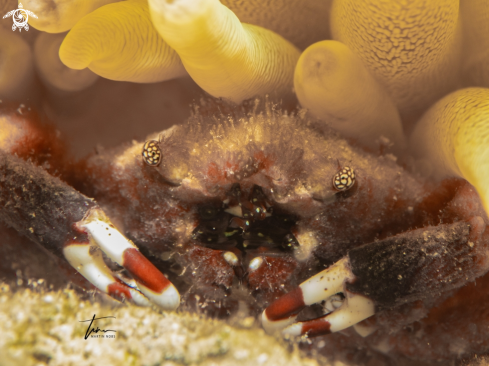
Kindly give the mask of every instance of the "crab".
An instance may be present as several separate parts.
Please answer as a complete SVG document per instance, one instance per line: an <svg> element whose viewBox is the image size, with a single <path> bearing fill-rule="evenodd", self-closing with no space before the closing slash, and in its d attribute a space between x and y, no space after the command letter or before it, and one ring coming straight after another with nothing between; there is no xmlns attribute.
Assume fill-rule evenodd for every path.
<svg viewBox="0 0 489 366"><path fill-rule="evenodd" d="M34 58L28 43L2 30L2 49L9 56L0 88L1 97L16 101L23 89L31 89L33 57L42 83L59 91L76 93L91 86L98 78L145 83L189 75L200 88L215 98L197 104L191 119L139 141L74 161L53 128L40 122L24 107L9 109L2 104L0 129L0 220L55 255L56 261L74 282L88 288L93 286L119 300L171 310L179 307L224 317L244 308L259 318L266 331L309 340L314 351L329 355L337 353L351 363L366 363L371 355L428 360L456 359L487 352L489 336L483 322L487 319L487 213L489 209L487 128L488 88L457 89L461 84L486 86L485 1L460 2L453 0L412 2L367 0L250 2L206 0L86 2L81 6L39 0L27 5L41 15L31 27L55 33L70 30L66 35L41 34L35 41ZM285 101L284 111L263 99L266 94ZM294 108L297 100L309 113ZM331 33L323 24L330 20Z"/></svg>
<svg viewBox="0 0 489 366"><path fill-rule="evenodd" d="M285 113L268 102L229 109L212 99L199 106L188 121L119 148L101 151L77 162L68 159L61 138L26 109L3 109L0 119L3 133L0 163L0 220L66 261L98 289L118 299L142 305L154 304L166 310L198 308L225 317L244 303L252 314L260 315L267 332L283 331L287 335L315 337L331 333L321 345L323 353L340 346L351 359L367 351L427 359L453 358L487 350L487 330L472 328L484 313L485 294L472 289L487 286L488 256L487 217L475 189L463 179L454 178L432 184L399 165L393 155L380 152L373 154L352 145L335 132L302 113ZM458 329L465 348L454 348L453 340L439 335L449 329ZM311 307L300 313L305 307L323 302L323 307Z"/></svg>

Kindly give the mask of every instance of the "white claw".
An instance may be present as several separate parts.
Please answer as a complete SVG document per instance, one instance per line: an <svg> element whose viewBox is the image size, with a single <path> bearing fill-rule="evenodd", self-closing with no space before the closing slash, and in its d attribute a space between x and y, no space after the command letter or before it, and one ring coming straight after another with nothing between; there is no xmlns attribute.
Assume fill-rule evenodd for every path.
<svg viewBox="0 0 489 366"><path fill-rule="evenodd" d="M353 327L357 333L358 334L362 337L366 337L373 333L377 330L377 326L372 324L373 325L364 325L360 323L356 323L358 324L353 325Z"/></svg>
<svg viewBox="0 0 489 366"><path fill-rule="evenodd" d="M345 257L330 267L307 280L293 290L271 304L262 314L262 325L269 334L283 329L282 334L294 336L308 335L313 336L336 332L354 325L376 313L373 301L367 297L349 292L345 287L346 283L357 279L351 270L348 257ZM298 314L304 307L321 302L326 299L325 310L329 313L322 317L302 322L295 322ZM341 292L344 294L345 298L337 294Z"/></svg>
<svg viewBox="0 0 489 366"><path fill-rule="evenodd" d="M327 314L332 312L339 308L343 304L344 300L343 296L336 294L338 295L334 295L327 299L323 307L324 314Z"/></svg>
<svg viewBox="0 0 489 366"><path fill-rule="evenodd" d="M107 286L112 283L114 279L110 270L105 264L99 252L95 251L90 255L90 245L86 244L72 244L64 247L63 253L68 262L81 274L90 282L95 286L102 291L107 292Z"/></svg>
<svg viewBox="0 0 489 366"><path fill-rule="evenodd" d="M287 327L282 330L282 334L286 335L295 336L301 336L303 333L303 324L301 323L295 323Z"/></svg>
<svg viewBox="0 0 489 366"><path fill-rule="evenodd" d="M375 313L375 307L373 301L365 296L353 294L346 291L347 297L341 307L330 314L326 316L326 320L331 324L330 332L336 332L345 329L371 316Z"/></svg>
<svg viewBox="0 0 489 366"><path fill-rule="evenodd" d="M310 333L314 335L317 334L324 334L328 332L337 332L352 326L365 319L375 314L375 307L372 300L364 296L345 291L346 298L341 307L333 312L321 318L303 322L296 323L284 329L282 334L287 334L293 336L298 336Z"/></svg>
<svg viewBox="0 0 489 366"><path fill-rule="evenodd" d="M91 251L91 246L87 244L69 244L63 248L63 253L68 262L84 277L91 283L101 291L105 293L109 293L109 286L117 282L117 280L114 276L109 268L105 264L99 250ZM150 306L148 299L137 290L127 286L126 290L130 292L131 296L133 302L140 306Z"/></svg>
<svg viewBox="0 0 489 366"><path fill-rule="evenodd" d="M147 296L149 300L160 307L165 310L172 311L177 309L180 304L180 296L178 291L173 284L170 284L160 293L155 292L143 285L138 282L138 287L143 294Z"/></svg>
<svg viewBox="0 0 489 366"><path fill-rule="evenodd" d="M95 218L90 217L82 223L79 227L86 229L95 242L103 251L108 257L123 267L123 254L126 249L131 248L137 248L133 243L126 238L108 221L97 217Z"/></svg>
<svg viewBox="0 0 489 366"><path fill-rule="evenodd" d="M294 323L296 320L297 316L294 316L280 320L273 321L269 320L265 311L263 311L262 314L262 325L267 334L273 334L280 331Z"/></svg>
<svg viewBox="0 0 489 366"><path fill-rule="evenodd" d="M180 305L180 297L178 291L170 281L149 261L140 253L137 247L113 226L102 210L98 209L94 209L89 212L88 216L81 221L77 223L80 228L88 232L91 243L99 246L108 257L123 267L134 277L138 290L152 302L166 310L174 310Z"/></svg>
<svg viewBox="0 0 489 366"><path fill-rule="evenodd" d="M349 263L348 258L345 257L337 262L335 264L310 278L301 284L300 286L301 287L305 305L311 305L322 301L329 298L337 293L342 292L345 281L355 278L349 267Z"/></svg>

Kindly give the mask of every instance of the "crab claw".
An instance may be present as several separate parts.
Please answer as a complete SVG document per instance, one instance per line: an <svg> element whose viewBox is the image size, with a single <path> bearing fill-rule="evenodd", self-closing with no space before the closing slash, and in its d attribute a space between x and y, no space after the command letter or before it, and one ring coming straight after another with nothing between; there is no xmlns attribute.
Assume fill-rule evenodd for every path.
<svg viewBox="0 0 489 366"><path fill-rule="evenodd" d="M374 311L374 302L366 296L355 294L345 289L345 283L354 281L356 277L351 271L349 260L346 256L327 269L317 274L304 282L295 289L274 302L262 313L262 325L269 334L282 329L284 334L297 335L307 334L313 336L339 331L355 324L373 315ZM346 297L341 306L326 316L308 321L295 323L298 313L305 307L322 301L331 299L341 291Z"/></svg>
<svg viewBox="0 0 489 366"><path fill-rule="evenodd" d="M322 317L302 322L298 322L287 327L283 330L283 334L298 336L304 335L313 336L323 335L339 331L354 325L375 314L374 304L372 300L365 296L352 293L348 290L343 293L346 297L341 306L333 312Z"/></svg>
<svg viewBox="0 0 489 366"><path fill-rule="evenodd" d="M103 292L108 294L112 297L122 301L126 299L135 303L140 306L150 306L151 304L145 296L135 288L129 286L113 275L111 271L106 265L103 260L102 255L98 249L94 251L90 245L77 243L71 243L64 248L63 253L68 262L86 279L97 288Z"/></svg>
<svg viewBox="0 0 489 366"><path fill-rule="evenodd" d="M88 233L91 244L100 247L105 254L111 259L127 270L134 279L138 289L153 303L166 310L174 310L180 305L180 300L179 293L171 282L145 257L141 254L136 246L119 232L105 215L102 210L95 208L90 210L88 216L76 224L80 228ZM94 257L93 263L87 262L88 265L86 270L79 269L80 273L93 277L91 282L95 284L101 281L102 278L94 275L102 274L102 267L96 265ZM64 248L64 253L70 263L81 257L77 251L73 258L70 256L72 244ZM131 296L135 302L144 305L144 300L141 300L141 295L135 294L135 290L130 288ZM113 292L113 289L109 289L109 293Z"/></svg>
<svg viewBox="0 0 489 366"><path fill-rule="evenodd" d="M483 235L486 225L482 217L476 216L468 220L416 229L351 249L346 256L329 268L317 274L304 282L297 288L274 302L262 314L262 325L268 333L280 330L286 334L315 336L338 331L354 325L384 309L391 309L406 303L421 300L433 301L433 296L462 286L469 281L486 273L489 259ZM305 307L319 302L327 299L330 305L326 307L331 313L320 318L294 324L298 313ZM338 293L342 293L344 297L343 303L333 296Z"/></svg>
<svg viewBox="0 0 489 366"><path fill-rule="evenodd" d="M181 302L177 290L159 270L141 254L135 245L116 229L98 206L95 201L83 195L59 179L50 175L42 168L0 150L0 178L3 182L0 186L0 220L4 222L54 254L64 258L91 283L100 290L117 299L132 301L140 305L155 304L166 310L175 310ZM107 267L102 257L102 251L112 260L124 267L134 280L120 278ZM23 190L17 189L21 185Z"/></svg>

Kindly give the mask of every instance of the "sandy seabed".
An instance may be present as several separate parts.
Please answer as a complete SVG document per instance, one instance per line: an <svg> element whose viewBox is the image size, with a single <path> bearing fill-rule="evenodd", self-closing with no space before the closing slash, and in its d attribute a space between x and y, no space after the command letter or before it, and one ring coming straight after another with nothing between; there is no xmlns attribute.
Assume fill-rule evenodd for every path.
<svg viewBox="0 0 489 366"><path fill-rule="evenodd" d="M114 304L109 301L94 301L83 299L74 291L69 289L54 291L20 288L13 289L5 283L0 283L0 366L59 365L67 366L112 365L163 365L167 366L188 365L250 365L317 366L319 362L304 357L298 350L289 351L286 343L266 334L256 324L253 318L244 318L232 324L185 312L160 313L154 309ZM92 337L93 333L85 340L87 329L90 322L79 322L83 320L91 320L95 313L97 317L116 317L96 320L91 329L115 330L117 332L97 332L97 337ZM344 365L336 362L334 366Z"/></svg>

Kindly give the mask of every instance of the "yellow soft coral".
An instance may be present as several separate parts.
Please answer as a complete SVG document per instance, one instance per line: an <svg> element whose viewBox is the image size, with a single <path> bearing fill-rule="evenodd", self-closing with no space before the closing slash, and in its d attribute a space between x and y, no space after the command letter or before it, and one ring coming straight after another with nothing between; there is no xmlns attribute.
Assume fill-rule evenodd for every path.
<svg viewBox="0 0 489 366"><path fill-rule="evenodd" d="M405 147L405 143L400 118L396 108L384 89L370 74L359 59L342 43L335 41L323 41L315 44L306 49L299 59L295 72L294 85L297 96L302 106L310 110L315 116L328 122L333 127L348 137L355 138L363 144L377 150L381 136L388 138L394 145L395 150L399 151Z"/></svg>
<svg viewBox="0 0 489 366"><path fill-rule="evenodd" d="M159 33L172 48L179 54L186 69L197 84L213 96L227 99L237 103L249 98L270 93L279 96L286 96L292 94L293 71L300 52L290 43L275 33L260 27L241 23L233 12L216 0L150 0L149 4L153 21Z"/></svg>
<svg viewBox="0 0 489 366"><path fill-rule="evenodd" d="M178 56L161 38L152 25L149 14L147 5L145 1L125 1L104 6L82 18L69 32L62 44L59 53L62 62L70 68L80 70L87 67L98 75L114 80L141 82L153 82L171 79L186 74Z"/></svg>
<svg viewBox="0 0 489 366"><path fill-rule="evenodd" d="M346 44L362 61L378 80L387 87L399 109L402 117L407 120L416 118L420 113L440 97L456 88L459 63L461 38L460 27L458 23L459 7L458 0L334 0L331 21L333 38Z"/></svg>
<svg viewBox="0 0 489 366"><path fill-rule="evenodd" d="M432 106L419 122L411 138L411 147L414 154L421 158L427 159L435 176L440 178L453 175L463 177L475 187L481 198L487 213L489 212L489 89L483 88L467 88L451 93Z"/></svg>

